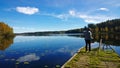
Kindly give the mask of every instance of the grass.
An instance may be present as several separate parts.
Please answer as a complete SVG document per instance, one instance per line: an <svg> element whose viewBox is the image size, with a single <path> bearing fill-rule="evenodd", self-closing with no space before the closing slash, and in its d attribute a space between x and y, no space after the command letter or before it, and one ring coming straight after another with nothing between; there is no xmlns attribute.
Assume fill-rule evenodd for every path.
<svg viewBox="0 0 120 68"><path fill-rule="evenodd" d="M120 58L114 51L110 50L102 50L98 48L91 49L93 50L89 52L87 52L86 53L85 48L83 48L79 51L81 52L78 52L76 56L73 56L75 57L64 65L64 68L120 68Z"/></svg>

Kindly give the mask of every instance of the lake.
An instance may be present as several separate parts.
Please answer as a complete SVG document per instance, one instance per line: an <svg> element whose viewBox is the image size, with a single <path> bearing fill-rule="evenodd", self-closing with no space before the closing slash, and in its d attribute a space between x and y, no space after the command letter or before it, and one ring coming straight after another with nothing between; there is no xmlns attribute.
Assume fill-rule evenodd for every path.
<svg viewBox="0 0 120 68"><path fill-rule="evenodd" d="M17 36L13 39L2 39L0 43L0 68L54 68L58 67L59 68L75 54L79 49L85 45L84 38L80 35L57 35L53 36ZM108 44L104 42L103 45L110 45L119 55L120 53L120 46L119 44L117 45ZM98 40L98 36L96 40L93 44L92 42L92 47L96 47L99 45Z"/></svg>

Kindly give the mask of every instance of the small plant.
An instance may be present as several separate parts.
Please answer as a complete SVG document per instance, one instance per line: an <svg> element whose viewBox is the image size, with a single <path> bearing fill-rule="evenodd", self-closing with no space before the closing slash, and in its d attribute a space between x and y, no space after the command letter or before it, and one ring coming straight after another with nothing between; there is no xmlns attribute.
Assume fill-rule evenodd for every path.
<svg viewBox="0 0 120 68"><path fill-rule="evenodd" d="M56 65L56 68L60 68L60 65Z"/></svg>
<svg viewBox="0 0 120 68"><path fill-rule="evenodd" d="M24 62L24 64L29 64L29 62Z"/></svg>
<svg viewBox="0 0 120 68"><path fill-rule="evenodd" d="M43 67L48 68L48 66L46 65Z"/></svg>

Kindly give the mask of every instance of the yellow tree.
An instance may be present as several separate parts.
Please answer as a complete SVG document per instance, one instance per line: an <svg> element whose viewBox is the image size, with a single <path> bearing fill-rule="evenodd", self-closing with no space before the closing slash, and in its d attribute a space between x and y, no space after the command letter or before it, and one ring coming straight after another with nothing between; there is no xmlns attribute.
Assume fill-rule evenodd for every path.
<svg viewBox="0 0 120 68"><path fill-rule="evenodd" d="M13 29L14 28L12 28L3 22L0 22L0 36L4 37L13 36L14 36Z"/></svg>

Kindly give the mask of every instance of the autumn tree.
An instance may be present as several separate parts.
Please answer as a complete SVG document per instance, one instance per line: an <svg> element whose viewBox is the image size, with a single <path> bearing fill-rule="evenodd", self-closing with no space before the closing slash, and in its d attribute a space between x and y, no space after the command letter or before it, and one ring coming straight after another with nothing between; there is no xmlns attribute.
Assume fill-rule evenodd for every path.
<svg viewBox="0 0 120 68"><path fill-rule="evenodd" d="M7 37L14 36L13 29L14 28L12 28L3 22L0 22L0 37Z"/></svg>

